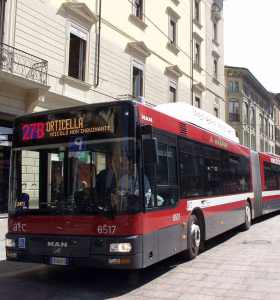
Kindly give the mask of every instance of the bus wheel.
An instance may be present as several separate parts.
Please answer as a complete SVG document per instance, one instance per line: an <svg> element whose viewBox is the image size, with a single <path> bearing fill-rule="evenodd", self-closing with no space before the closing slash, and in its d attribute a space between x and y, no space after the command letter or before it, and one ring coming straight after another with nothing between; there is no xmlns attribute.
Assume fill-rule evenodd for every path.
<svg viewBox="0 0 280 300"><path fill-rule="evenodd" d="M188 243L188 248L186 252L187 256L187 257L189 260L193 259L198 255L201 244L201 231L200 224L196 216L195 215L191 215L189 220L188 227L187 239Z"/></svg>
<svg viewBox="0 0 280 300"><path fill-rule="evenodd" d="M242 228L244 231L249 230L249 229L251 226L252 222L252 218L251 207L248 201L247 202L245 208L245 221L243 225L242 224Z"/></svg>

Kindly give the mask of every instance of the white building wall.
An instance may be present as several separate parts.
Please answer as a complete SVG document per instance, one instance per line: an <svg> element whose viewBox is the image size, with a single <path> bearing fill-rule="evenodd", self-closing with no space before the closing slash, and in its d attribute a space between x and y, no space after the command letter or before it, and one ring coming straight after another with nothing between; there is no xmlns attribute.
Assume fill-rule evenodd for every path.
<svg viewBox="0 0 280 300"><path fill-rule="evenodd" d="M190 1L154 0L145 0L144 21L147 26L143 31L131 21L132 5L128 0L108 1L102 1L101 49L100 68L100 83L97 89L94 85L96 62L96 34L98 30L98 23L89 24L81 17L68 18L61 10L63 3L79 3L86 4L88 11L82 9L84 14L93 16L98 20L98 1L91 0L79 1L47 0L42 1L24 0L10 0L7 9L7 22L9 29L6 33L6 42L12 46L48 61L48 83L49 89L44 101L38 105L43 108L52 108L70 106L82 103L90 103L127 97L132 94L132 65L134 61L143 63L144 73L144 97L147 102L156 104L169 102L169 81L177 78L177 100L192 103L191 96L191 71L192 67L191 58L191 21L192 17ZM201 29L193 23L193 31L202 37L201 60L202 72L194 72L194 84L202 84L203 89L200 93L202 108L213 114L215 106L219 106L219 116L224 120L224 90L223 57L223 18L219 22L219 46L214 45L212 40L213 32L211 14L213 0L201 1ZM69 40L71 24L75 24L88 33L87 40L88 45L86 75L85 82L68 79ZM168 49L168 21L170 10L179 16L177 28L178 55ZM132 42L144 42L151 54L145 58L138 57L127 51L127 45ZM218 84L212 81L213 68L212 55L213 50L220 55L219 64ZM182 75L176 78L166 72L166 68L171 66L178 66Z"/></svg>

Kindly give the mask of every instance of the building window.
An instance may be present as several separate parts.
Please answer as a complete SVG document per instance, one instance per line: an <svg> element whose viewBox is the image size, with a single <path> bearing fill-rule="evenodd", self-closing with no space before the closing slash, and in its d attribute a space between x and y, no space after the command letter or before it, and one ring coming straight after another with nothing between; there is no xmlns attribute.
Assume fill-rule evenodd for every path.
<svg viewBox="0 0 280 300"><path fill-rule="evenodd" d="M169 18L169 39L172 44L177 45L177 20L175 20L171 15Z"/></svg>
<svg viewBox="0 0 280 300"><path fill-rule="evenodd" d="M263 134L264 132L264 119L262 115L260 113L259 117L260 121L260 134Z"/></svg>
<svg viewBox="0 0 280 300"><path fill-rule="evenodd" d="M252 127L255 127L256 123L255 113L255 109L252 107L251 106L250 115L250 123Z"/></svg>
<svg viewBox="0 0 280 300"><path fill-rule="evenodd" d="M239 82L235 80L236 81L230 80L228 83L228 92L231 93L238 93L239 91Z"/></svg>
<svg viewBox="0 0 280 300"><path fill-rule="evenodd" d="M213 23L213 41L217 43L218 43L218 24L215 20Z"/></svg>
<svg viewBox="0 0 280 300"><path fill-rule="evenodd" d="M256 136L252 134L251 137L251 149L256 151Z"/></svg>
<svg viewBox="0 0 280 300"><path fill-rule="evenodd" d="M235 100L230 100L229 103L229 121L235 122L239 122L240 120L240 109L239 102Z"/></svg>
<svg viewBox="0 0 280 300"><path fill-rule="evenodd" d="M133 15L137 17L142 20L143 18L143 10L144 12L143 5L143 0L134 0L133 3Z"/></svg>
<svg viewBox="0 0 280 300"><path fill-rule="evenodd" d="M5 15L5 8L6 0L0 0L0 43L2 43L4 39L4 31Z"/></svg>
<svg viewBox="0 0 280 300"><path fill-rule="evenodd" d="M200 66L200 55L201 57L200 51L201 53L200 43L196 42L195 41L194 56L194 62L196 66Z"/></svg>
<svg viewBox="0 0 280 300"><path fill-rule="evenodd" d="M213 60L213 69L214 67L213 73L214 79L218 79L218 60L219 59L215 58Z"/></svg>
<svg viewBox="0 0 280 300"><path fill-rule="evenodd" d="M176 55L178 54L180 50L178 48L178 22L180 18L180 15L170 7L169 6L166 8L166 12L168 17L168 39L167 48Z"/></svg>
<svg viewBox="0 0 280 300"><path fill-rule="evenodd" d="M237 93L239 92L239 82L238 81L234 81L234 92Z"/></svg>
<svg viewBox="0 0 280 300"><path fill-rule="evenodd" d="M219 109L215 107L214 109L214 113L215 117L219 118Z"/></svg>
<svg viewBox="0 0 280 300"><path fill-rule="evenodd" d="M268 138L269 134L269 124L267 119L264 120L265 128L265 134Z"/></svg>
<svg viewBox="0 0 280 300"><path fill-rule="evenodd" d="M83 32L72 26L70 34L69 56L68 76L84 81L85 79L86 58L87 44L87 35Z"/></svg>
<svg viewBox="0 0 280 300"><path fill-rule="evenodd" d="M246 131L244 131L244 140L243 145L245 145L245 146L250 148L250 134Z"/></svg>
<svg viewBox="0 0 280 300"><path fill-rule="evenodd" d="M270 139L273 140L274 139L273 128L273 124L270 124Z"/></svg>
<svg viewBox="0 0 280 300"><path fill-rule="evenodd" d="M231 79L228 83L228 93L233 93L233 82Z"/></svg>
<svg viewBox="0 0 280 300"><path fill-rule="evenodd" d="M171 103L175 103L177 100L177 83L173 81L170 82L169 91L169 95L170 101Z"/></svg>
<svg viewBox="0 0 280 300"><path fill-rule="evenodd" d="M143 95L143 69L139 67L134 65L133 68L132 89L132 93L133 97L137 98L138 97L142 97Z"/></svg>
<svg viewBox="0 0 280 300"><path fill-rule="evenodd" d="M201 102L200 98L196 96L195 99L195 107L200 108L201 108Z"/></svg>
<svg viewBox="0 0 280 300"><path fill-rule="evenodd" d="M264 150L265 152L269 152L269 147L267 142L265 140Z"/></svg>
<svg viewBox="0 0 280 300"><path fill-rule="evenodd" d="M266 151L264 149L264 142L263 138L261 138L260 143L260 151L262 152Z"/></svg>
<svg viewBox="0 0 280 300"><path fill-rule="evenodd" d="M195 0L194 7L194 18L195 22L200 23L200 0Z"/></svg>
<svg viewBox="0 0 280 300"><path fill-rule="evenodd" d="M248 103L244 103L243 108L243 123L245 124L249 124L249 107Z"/></svg>

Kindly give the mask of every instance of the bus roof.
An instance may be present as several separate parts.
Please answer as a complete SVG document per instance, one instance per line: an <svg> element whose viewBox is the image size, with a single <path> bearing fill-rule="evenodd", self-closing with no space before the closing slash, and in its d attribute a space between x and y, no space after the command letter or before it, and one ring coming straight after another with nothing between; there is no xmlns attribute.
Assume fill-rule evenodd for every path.
<svg viewBox="0 0 280 300"><path fill-rule="evenodd" d="M159 111L165 114L173 117L181 121L193 124L223 137L236 143L239 143L239 139L236 135L235 129L220 119L212 115L211 114L196 107L188 104L184 102L178 102L174 103L161 104L155 107L155 110Z"/></svg>

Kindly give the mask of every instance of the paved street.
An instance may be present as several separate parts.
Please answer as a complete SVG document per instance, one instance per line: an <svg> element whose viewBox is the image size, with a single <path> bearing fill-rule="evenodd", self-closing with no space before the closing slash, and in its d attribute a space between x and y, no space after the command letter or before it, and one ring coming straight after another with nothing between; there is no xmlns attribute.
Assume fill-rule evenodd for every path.
<svg viewBox="0 0 280 300"><path fill-rule="evenodd" d="M36 299L57 299L61 300L68 299L129 299L133 300L148 299L174 299L185 300L201 299L205 300L212 299L280 299L280 215L275 214L258 222L247 232L233 231L209 242L206 251L196 259L190 262L184 262L178 257L171 258L143 272L139 278L130 275L126 272L70 269L32 265L14 264L4 261L0 262L0 300L18 299L24 296L24 300L33 299L36 294Z"/></svg>
<svg viewBox="0 0 280 300"><path fill-rule="evenodd" d="M4 249L5 245L5 235L7 231L7 220L6 215L0 214L0 261L5 259L5 253Z"/></svg>

